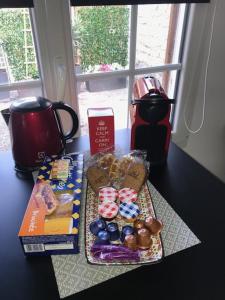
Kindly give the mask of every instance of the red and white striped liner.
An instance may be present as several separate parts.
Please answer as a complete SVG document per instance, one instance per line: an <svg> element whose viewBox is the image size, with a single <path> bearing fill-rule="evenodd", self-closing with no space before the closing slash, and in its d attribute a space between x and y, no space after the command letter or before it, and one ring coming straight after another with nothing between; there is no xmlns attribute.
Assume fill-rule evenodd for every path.
<svg viewBox="0 0 225 300"><path fill-rule="evenodd" d="M117 190L111 187L105 187L99 190L99 200L102 202L106 201L111 202L117 201L116 200L116 199L118 195L118 194Z"/></svg>
<svg viewBox="0 0 225 300"><path fill-rule="evenodd" d="M129 188L124 188L118 191L118 197L120 202L122 203L127 202L125 203L129 203L137 201L138 196L137 192L133 189Z"/></svg>
<svg viewBox="0 0 225 300"><path fill-rule="evenodd" d="M114 202L103 202L103 203L99 205L98 210L99 215L103 216L102 217L106 219L110 219L114 218L117 214L119 209L118 205Z"/></svg>

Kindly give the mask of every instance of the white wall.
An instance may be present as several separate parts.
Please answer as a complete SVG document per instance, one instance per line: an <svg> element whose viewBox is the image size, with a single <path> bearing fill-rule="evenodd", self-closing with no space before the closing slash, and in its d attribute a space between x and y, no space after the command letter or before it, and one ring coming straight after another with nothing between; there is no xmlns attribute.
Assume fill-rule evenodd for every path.
<svg viewBox="0 0 225 300"><path fill-rule="evenodd" d="M181 83L183 83L183 88L179 90L178 101L178 110L175 119L175 130L174 141L190 155L215 175L225 182L225 96L224 92L225 82L225 36L224 32L225 24L225 0L217 0L217 7L216 11L211 51L208 69L207 87L206 94L205 119L201 130L195 134L189 133L184 124L184 110L186 105L186 114L187 121L192 130L196 130L201 124L204 93L204 81L207 57L208 53L212 18L216 1L211 0L211 4L200 4L192 6L190 17L192 24L188 31L188 42L185 48L185 70L181 75Z"/></svg>

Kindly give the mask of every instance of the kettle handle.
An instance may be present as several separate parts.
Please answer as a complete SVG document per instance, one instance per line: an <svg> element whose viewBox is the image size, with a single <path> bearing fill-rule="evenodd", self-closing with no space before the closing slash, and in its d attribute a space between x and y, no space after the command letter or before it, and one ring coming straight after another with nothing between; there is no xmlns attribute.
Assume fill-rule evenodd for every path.
<svg viewBox="0 0 225 300"><path fill-rule="evenodd" d="M76 133L78 129L79 123L77 115L75 111L68 105L61 101L57 102L53 102L52 104L52 107L53 109L56 113L57 120L62 134L65 140L71 139ZM72 119L73 123L71 130L66 134L64 135L63 133L62 126L59 115L58 114L57 110L63 110L67 111L70 115Z"/></svg>

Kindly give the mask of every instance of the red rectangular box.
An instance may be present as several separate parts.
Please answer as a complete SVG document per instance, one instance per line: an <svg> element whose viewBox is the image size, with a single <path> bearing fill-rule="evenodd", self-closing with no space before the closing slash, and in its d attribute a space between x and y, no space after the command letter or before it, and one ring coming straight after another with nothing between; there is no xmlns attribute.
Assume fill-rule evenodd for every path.
<svg viewBox="0 0 225 300"><path fill-rule="evenodd" d="M100 152L107 150L107 149L114 150L114 116L113 109L109 107L105 108L90 108L89 107L88 112L89 134L91 155Z"/></svg>

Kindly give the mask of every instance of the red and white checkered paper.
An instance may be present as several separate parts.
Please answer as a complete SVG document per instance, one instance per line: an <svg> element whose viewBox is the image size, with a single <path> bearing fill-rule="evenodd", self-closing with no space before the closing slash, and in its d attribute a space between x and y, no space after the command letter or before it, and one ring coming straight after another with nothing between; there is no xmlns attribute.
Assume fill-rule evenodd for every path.
<svg viewBox="0 0 225 300"><path fill-rule="evenodd" d="M115 202L103 202L103 203L99 205L98 210L99 215L100 215L104 218L109 219L113 218L117 215L119 207L118 206Z"/></svg>
<svg viewBox="0 0 225 300"><path fill-rule="evenodd" d="M138 196L137 192L133 189L129 188L124 188L120 190L119 189L118 195L119 201L122 203L126 202L129 203L134 202L136 201Z"/></svg>
<svg viewBox="0 0 225 300"><path fill-rule="evenodd" d="M102 202L109 201L107 202L112 202L116 201L116 199L118 195L118 194L117 190L111 187L105 187L99 190L99 200Z"/></svg>

